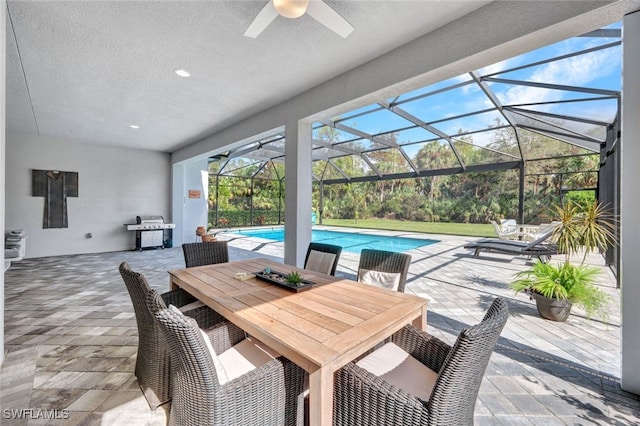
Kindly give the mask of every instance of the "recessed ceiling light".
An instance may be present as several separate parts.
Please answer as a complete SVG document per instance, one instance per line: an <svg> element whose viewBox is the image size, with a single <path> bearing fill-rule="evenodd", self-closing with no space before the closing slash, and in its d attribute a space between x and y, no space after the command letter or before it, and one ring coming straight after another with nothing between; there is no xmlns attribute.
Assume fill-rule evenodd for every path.
<svg viewBox="0 0 640 426"><path fill-rule="evenodd" d="M140 127L139 125L131 124L133 125L128 126L132 129L139 129Z"/></svg>
<svg viewBox="0 0 640 426"><path fill-rule="evenodd" d="M181 69L178 69L174 71L179 76L184 77L186 78L191 76L191 73L185 70Z"/></svg>

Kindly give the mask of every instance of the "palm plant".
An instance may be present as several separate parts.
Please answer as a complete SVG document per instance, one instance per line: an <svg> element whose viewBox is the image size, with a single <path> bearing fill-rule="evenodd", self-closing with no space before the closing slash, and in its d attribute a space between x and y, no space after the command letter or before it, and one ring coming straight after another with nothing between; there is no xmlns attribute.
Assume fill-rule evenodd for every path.
<svg viewBox="0 0 640 426"><path fill-rule="evenodd" d="M558 247L558 251L565 254L565 263L569 263L571 254L578 251L581 243L581 231L578 217L580 209L578 205L571 200L565 204L553 206L555 213L561 225L554 230L552 238L556 243Z"/></svg>
<svg viewBox="0 0 640 426"><path fill-rule="evenodd" d="M581 264L585 262L588 253L595 250L603 251L616 244L615 228L617 223L615 218L604 205L595 200L584 204L579 204L570 200L564 204L554 206L555 213L562 225L555 229L553 236L560 252L565 254L565 262L569 263L571 256L584 247L584 253Z"/></svg>
<svg viewBox="0 0 640 426"><path fill-rule="evenodd" d="M581 263L585 262L588 251L596 249L603 251L616 244L616 232L617 221L615 217L600 203L594 200L586 205L582 210L582 214L580 217L582 232L582 244L585 248L585 252Z"/></svg>

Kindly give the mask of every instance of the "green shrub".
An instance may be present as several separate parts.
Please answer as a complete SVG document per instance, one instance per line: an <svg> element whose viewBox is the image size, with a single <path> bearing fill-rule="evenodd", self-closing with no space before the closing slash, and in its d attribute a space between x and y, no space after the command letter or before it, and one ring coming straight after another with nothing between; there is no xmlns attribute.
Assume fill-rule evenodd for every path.
<svg viewBox="0 0 640 426"><path fill-rule="evenodd" d="M227 228L244 227L256 225L278 225L283 223L284 219L284 212L280 212L280 216L277 210L253 210L253 224L251 220L251 212L248 210L222 210L218 211L218 221L216 225L216 214L215 210L210 210L208 213L208 221L212 224L214 228Z"/></svg>
<svg viewBox="0 0 640 426"><path fill-rule="evenodd" d="M586 265L575 265L568 263L562 263L557 266L540 262L536 262L531 269L516 274L517 280L510 285L516 292L537 293L549 298L554 298L567 300L584 308L588 317L597 314L605 320L608 315L607 308L610 299L608 295L596 287L594 284L600 272L598 268Z"/></svg>

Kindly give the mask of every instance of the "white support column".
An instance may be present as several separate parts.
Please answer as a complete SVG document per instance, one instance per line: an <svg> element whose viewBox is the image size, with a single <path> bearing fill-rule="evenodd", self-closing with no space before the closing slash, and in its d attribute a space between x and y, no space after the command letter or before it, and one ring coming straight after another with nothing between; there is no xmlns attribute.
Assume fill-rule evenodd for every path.
<svg viewBox="0 0 640 426"><path fill-rule="evenodd" d="M195 229L199 226L207 226L208 220L208 161L206 157L200 157L173 165L173 181L172 220L177 225L173 233L173 242L175 246L196 241Z"/></svg>
<svg viewBox="0 0 640 426"><path fill-rule="evenodd" d="M640 251L640 197L638 193L638 185L640 181L640 51L640 11L624 16L623 25L623 74L622 97L621 156L621 238L620 244L621 254L621 297L622 321L621 344L622 348L621 365L621 386L625 391L640 394L640 265L637 255Z"/></svg>
<svg viewBox="0 0 640 426"><path fill-rule="evenodd" d="M312 137L311 123L293 121L285 125L285 238L284 263L296 266L303 266L305 256L308 245L311 240L312 188L312 169L311 165Z"/></svg>

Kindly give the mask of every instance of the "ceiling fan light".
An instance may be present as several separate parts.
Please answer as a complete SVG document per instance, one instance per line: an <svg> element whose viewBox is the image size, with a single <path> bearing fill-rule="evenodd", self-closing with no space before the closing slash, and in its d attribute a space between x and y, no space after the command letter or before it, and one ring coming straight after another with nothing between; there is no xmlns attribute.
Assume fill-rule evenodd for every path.
<svg viewBox="0 0 640 426"><path fill-rule="evenodd" d="M282 16L288 18L298 18L302 16L306 11L310 0L273 0L273 5L276 11Z"/></svg>

